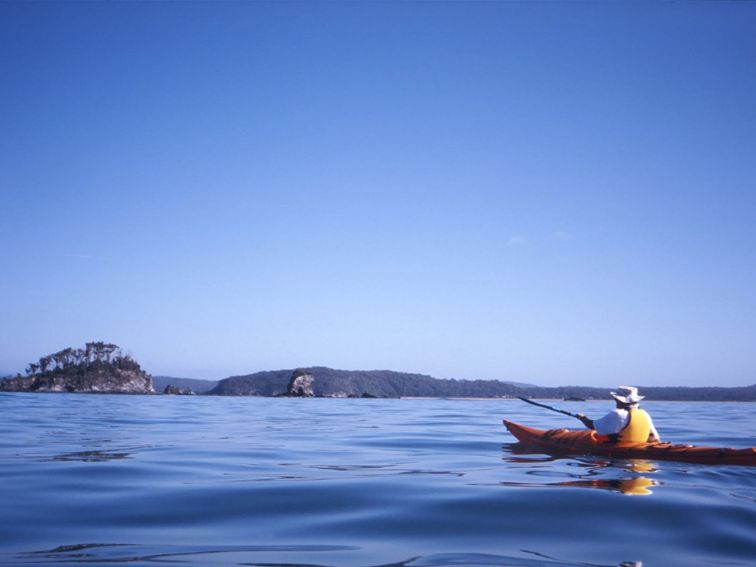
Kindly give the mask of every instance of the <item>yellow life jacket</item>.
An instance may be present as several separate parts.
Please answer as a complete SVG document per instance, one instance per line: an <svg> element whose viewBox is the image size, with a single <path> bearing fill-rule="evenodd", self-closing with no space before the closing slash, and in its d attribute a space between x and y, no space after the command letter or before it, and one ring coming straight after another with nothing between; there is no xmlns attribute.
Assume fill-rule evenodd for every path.
<svg viewBox="0 0 756 567"><path fill-rule="evenodd" d="M627 425L618 433L618 442L633 443L638 443L647 442L651 431L651 419L646 411L638 408L629 410L629 419Z"/></svg>

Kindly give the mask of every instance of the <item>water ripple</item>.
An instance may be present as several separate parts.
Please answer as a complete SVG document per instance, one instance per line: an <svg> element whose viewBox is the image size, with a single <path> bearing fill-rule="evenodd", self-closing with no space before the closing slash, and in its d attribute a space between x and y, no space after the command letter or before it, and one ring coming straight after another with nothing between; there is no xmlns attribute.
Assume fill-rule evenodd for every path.
<svg viewBox="0 0 756 567"><path fill-rule="evenodd" d="M87 564L104 563L110 564L127 563L133 564L148 563L180 562L186 564L207 564L218 559L207 557L222 555L233 556L235 561L250 555L269 555L290 556L300 554L316 555L353 552L359 549L353 546L325 545L215 546L151 546L127 544L90 544L61 545L53 549L17 554L14 559L19 565L32 564L38 565L42 564L79 563ZM535 551L521 550L519 556L511 556L475 553L446 553L412 557L408 559L379 565L365 565L365 567L490 567L496 566L505 567L640 567L641 563L633 561L608 564L564 561ZM248 558L234 564L259 567L330 567L335 564L256 560ZM227 557L220 560L232 559Z"/></svg>
<svg viewBox="0 0 756 567"><path fill-rule="evenodd" d="M521 450L500 424L503 417L545 428L567 425L561 418L514 401L398 400L301 400L240 398L7 394L0 397L0 565L82 563L151 565L168 562L207 566L258 565L384 566L425 567L467 565L533 566L614 566L636 562L668 566L713 565L750 566L756 554L756 469L593 457L551 456ZM754 404L698 404L694 420L671 404L647 404L664 436L676 442L719 443L736 446L749 442L727 430L729 417L752 420ZM583 411L593 416L603 407L586 405Z"/></svg>

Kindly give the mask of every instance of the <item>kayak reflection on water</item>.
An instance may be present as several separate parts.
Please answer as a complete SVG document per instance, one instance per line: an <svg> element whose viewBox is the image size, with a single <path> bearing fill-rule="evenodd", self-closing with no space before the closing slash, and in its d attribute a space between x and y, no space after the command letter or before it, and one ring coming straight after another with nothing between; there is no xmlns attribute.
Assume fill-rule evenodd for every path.
<svg viewBox="0 0 756 567"><path fill-rule="evenodd" d="M602 459L596 460L589 457L585 460L570 457L546 456L518 443L505 448L506 453L504 460L510 463L522 465L534 465L571 458L578 468L578 472L568 473L572 480L563 480L552 482L522 482L510 481L500 482L500 486L534 488L557 488L561 487L594 488L634 496L653 495L652 487L661 486L662 482L650 478L646 475L657 473L657 468L653 463L642 459L632 459L617 461ZM534 468L525 472L529 476L542 477L544 471ZM617 478L602 478L602 476L613 472L622 474ZM527 454L535 457L526 458Z"/></svg>
<svg viewBox="0 0 756 567"><path fill-rule="evenodd" d="M503 481L498 485L509 487L532 488L560 488L565 487L602 489L613 492L620 493L632 496L642 496L654 494L650 487L660 486L663 483L643 476L638 477L620 478L611 479L607 478L593 478L554 482L525 482Z"/></svg>
<svg viewBox="0 0 756 567"><path fill-rule="evenodd" d="M650 487L659 485L659 482L642 476L633 478L611 479L597 479L568 481L555 484L558 486L567 486L581 488L598 488L630 495L648 495L652 494Z"/></svg>

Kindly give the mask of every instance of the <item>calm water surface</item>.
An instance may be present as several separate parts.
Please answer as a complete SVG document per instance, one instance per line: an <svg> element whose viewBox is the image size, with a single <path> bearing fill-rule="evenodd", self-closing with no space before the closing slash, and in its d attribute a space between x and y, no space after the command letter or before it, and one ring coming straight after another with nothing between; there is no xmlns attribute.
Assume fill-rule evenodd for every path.
<svg viewBox="0 0 756 567"><path fill-rule="evenodd" d="M247 565L396 566L418 567L472 565L498 566L751 565L756 557L756 468L580 457L554 459L541 454L521 454L501 424L502 417L539 427L580 426L575 420L515 401L286 399L48 394L0 394L0 565L119 564ZM671 441L734 447L756 446L756 404L646 403L662 436ZM607 402L561 403L562 407L597 417L613 405Z"/></svg>

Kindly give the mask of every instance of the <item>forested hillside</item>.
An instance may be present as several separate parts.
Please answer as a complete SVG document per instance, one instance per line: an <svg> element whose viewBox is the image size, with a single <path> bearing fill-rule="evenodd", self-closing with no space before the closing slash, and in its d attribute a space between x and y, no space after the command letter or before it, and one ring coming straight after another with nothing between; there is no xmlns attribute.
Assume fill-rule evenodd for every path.
<svg viewBox="0 0 756 567"><path fill-rule="evenodd" d="M518 390L516 386L504 382L477 380L441 380L425 375L384 370L360 371L337 370L323 367L302 368L314 377L314 393L319 396L365 396L395 398L400 397L500 397L516 395ZM272 396L284 394L294 369L262 372L249 375L232 377L221 381L216 388L211 391L210 395L247 395Z"/></svg>
<svg viewBox="0 0 756 567"><path fill-rule="evenodd" d="M336 396L397 398L402 397L480 397L484 398L515 397L562 399L569 398L592 399L607 399L611 386L604 388L574 386L556 387L542 387L492 380L469 380L437 379L427 375L382 370L362 371L337 370L324 367L267 371L247 375L231 377L220 381L209 395L271 396L284 395L294 370L308 372L313 378L313 389L316 396L332 397ZM756 385L736 388L702 387L641 387L640 391L648 400L669 401L756 401Z"/></svg>

